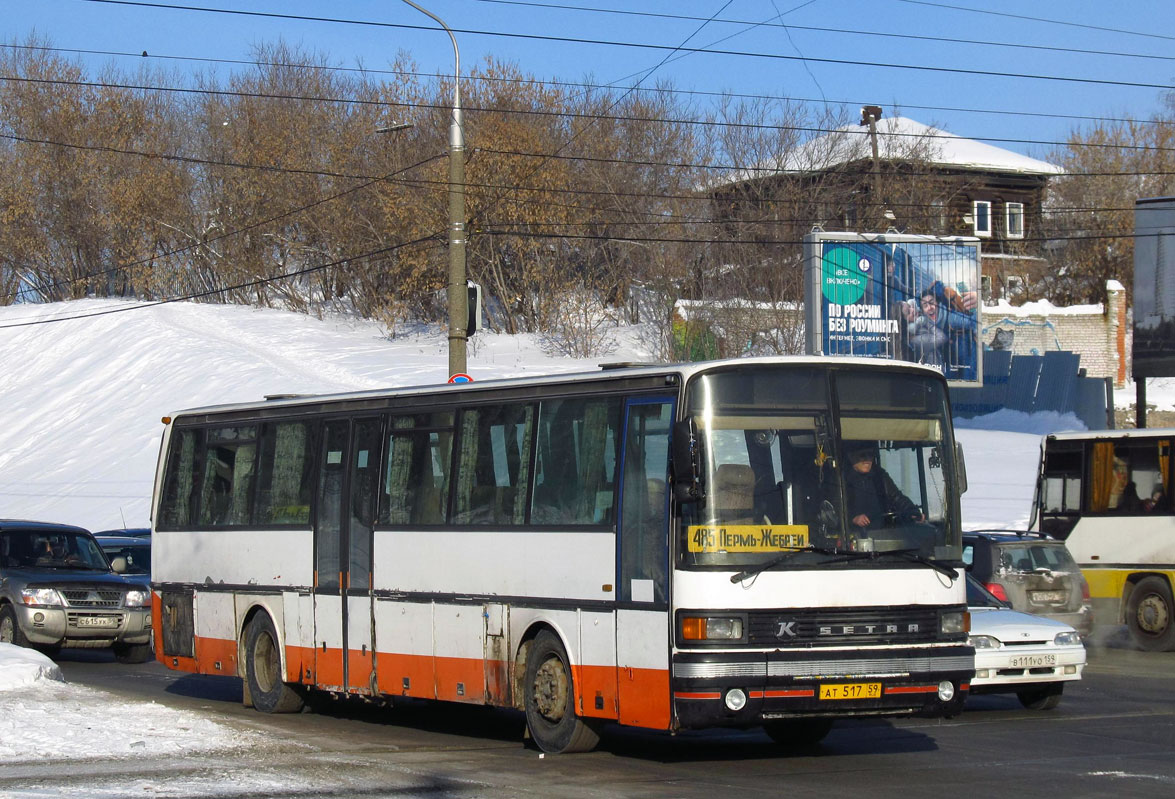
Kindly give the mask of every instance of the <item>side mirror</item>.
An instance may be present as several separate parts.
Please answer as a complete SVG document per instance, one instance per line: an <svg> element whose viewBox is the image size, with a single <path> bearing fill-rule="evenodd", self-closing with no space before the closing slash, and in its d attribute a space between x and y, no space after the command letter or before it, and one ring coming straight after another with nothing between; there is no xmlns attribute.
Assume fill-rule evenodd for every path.
<svg viewBox="0 0 1175 799"><path fill-rule="evenodd" d="M963 451L961 444L955 441L955 452L956 474L960 494L966 493L968 487L965 463Z"/></svg>
<svg viewBox="0 0 1175 799"><path fill-rule="evenodd" d="M701 444L698 438L696 425L692 417L674 424L672 444L672 461L674 481L673 489L675 498L682 503L700 501L704 496L701 484Z"/></svg>

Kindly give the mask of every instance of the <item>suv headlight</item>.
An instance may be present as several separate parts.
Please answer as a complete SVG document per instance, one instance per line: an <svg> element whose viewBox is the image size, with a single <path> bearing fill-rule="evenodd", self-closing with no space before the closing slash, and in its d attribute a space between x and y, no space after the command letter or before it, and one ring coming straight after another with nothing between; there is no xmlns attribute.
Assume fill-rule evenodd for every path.
<svg viewBox="0 0 1175 799"><path fill-rule="evenodd" d="M143 590L130 590L126 592L124 599L125 606L130 608L144 607L150 605L150 592Z"/></svg>
<svg viewBox="0 0 1175 799"><path fill-rule="evenodd" d="M968 644L976 649L993 649L998 648L1002 645L996 637L985 635L973 635L968 637Z"/></svg>
<svg viewBox="0 0 1175 799"><path fill-rule="evenodd" d="M48 588L40 588L36 589L21 589L21 600L25 605L36 606L61 606L64 604L60 594L56 589Z"/></svg>
<svg viewBox="0 0 1175 799"><path fill-rule="evenodd" d="M1071 630L1059 633L1054 638L1054 644L1058 646L1070 646L1077 645L1081 643L1080 635L1075 631Z"/></svg>

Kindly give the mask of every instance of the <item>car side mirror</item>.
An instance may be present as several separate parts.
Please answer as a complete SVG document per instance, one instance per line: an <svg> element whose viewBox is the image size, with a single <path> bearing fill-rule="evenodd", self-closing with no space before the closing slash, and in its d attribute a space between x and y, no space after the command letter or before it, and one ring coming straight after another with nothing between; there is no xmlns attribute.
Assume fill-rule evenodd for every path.
<svg viewBox="0 0 1175 799"><path fill-rule="evenodd" d="M112 559L111 564L113 571L119 574L124 574L127 570L127 562L125 557L119 556Z"/></svg>

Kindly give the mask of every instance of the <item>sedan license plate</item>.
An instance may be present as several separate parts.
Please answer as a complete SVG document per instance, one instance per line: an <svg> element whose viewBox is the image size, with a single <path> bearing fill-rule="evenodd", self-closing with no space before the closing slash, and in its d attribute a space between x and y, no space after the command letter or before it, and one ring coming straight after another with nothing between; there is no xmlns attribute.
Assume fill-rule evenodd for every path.
<svg viewBox="0 0 1175 799"><path fill-rule="evenodd" d="M819 695L820 700L873 699L881 698L881 683L849 683L847 684L821 684Z"/></svg>
<svg viewBox="0 0 1175 799"><path fill-rule="evenodd" d="M1056 655L1052 654L1046 654L1044 655L1035 655L1015 656L1010 659L1010 665L1014 668L1028 668L1056 666Z"/></svg>
<svg viewBox="0 0 1175 799"><path fill-rule="evenodd" d="M1067 600L1067 593L1063 591L1035 591L1031 593L1033 601L1040 602L1061 602Z"/></svg>
<svg viewBox="0 0 1175 799"><path fill-rule="evenodd" d="M117 617L107 616L83 616L77 618L77 627L114 627L118 626L118 621Z"/></svg>

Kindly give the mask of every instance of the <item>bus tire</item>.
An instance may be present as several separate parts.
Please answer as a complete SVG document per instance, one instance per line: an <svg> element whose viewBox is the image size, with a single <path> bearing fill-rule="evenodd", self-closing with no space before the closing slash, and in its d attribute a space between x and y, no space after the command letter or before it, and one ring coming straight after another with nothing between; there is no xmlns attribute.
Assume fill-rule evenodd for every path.
<svg viewBox="0 0 1175 799"><path fill-rule="evenodd" d="M1126 622L1133 638L1140 648L1149 651L1169 651L1175 648L1175 607L1170 586L1166 580L1160 577L1152 576L1140 580L1131 592L1127 603Z"/></svg>
<svg viewBox="0 0 1175 799"><path fill-rule="evenodd" d="M782 746L800 748L812 747L818 744L825 738L832 728L833 720L828 718L812 718L808 719L793 719L767 722L763 726L768 736L776 743Z"/></svg>
<svg viewBox="0 0 1175 799"><path fill-rule="evenodd" d="M1017 692L1017 697L1024 708L1031 710L1052 710L1058 706L1062 698L1064 683L1060 682L1026 689Z"/></svg>
<svg viewBox="0 0 1175 799"><path fill-rule="evenodd" d="M551 631L543 630L536 637L527 655L524 687L525 713L531 739L543 751L549 753L567 753L589 751L598 743L599 737L594 725L577 716L574 701L575 692L569 661L561 642Z"/></svg>
<svg viewBox="0 0 1175 799"><path fill-rule="evenodd" d="M291 713L300 711L305 703L302 694L293 687L282 680L281 654L279 649L278 638L273 622L267 613L259 612L248 624L245 639L245 656L246 678L253 705L259 710L268 713Z"/></svg>

